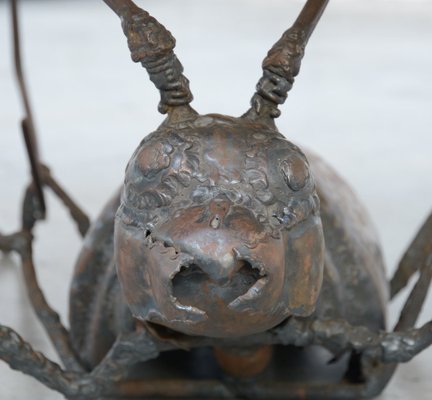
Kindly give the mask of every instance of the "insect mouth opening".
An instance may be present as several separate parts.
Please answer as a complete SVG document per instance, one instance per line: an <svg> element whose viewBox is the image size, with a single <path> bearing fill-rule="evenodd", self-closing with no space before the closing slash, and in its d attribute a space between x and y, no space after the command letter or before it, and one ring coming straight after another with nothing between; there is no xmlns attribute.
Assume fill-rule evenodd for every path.
<svg viewBox="0 0 432 400"><path fill-rule="evenodd" d="M190 340L190 336L178 331L160 324L154 322L146 321L145 323L149 331L156 337L162 340L172 341L176 341L178 343L184 342L186 348L186 343Z"/></svg>
<svg viewBox="0 0 432 400"><path fill-rule="evenodd" d="M229 275L218 278L210 276L206 271L197 264L193 264L182 266L177 274L173 277L172 281L173 295L180 304L197 308L202 310L209 314L214 314L219 309L233 308L238 304L254 297L261 293L261 289L267 281L267 277L263 270L253 266L249 261L243 260L237 260L235 266Z"/></svg>

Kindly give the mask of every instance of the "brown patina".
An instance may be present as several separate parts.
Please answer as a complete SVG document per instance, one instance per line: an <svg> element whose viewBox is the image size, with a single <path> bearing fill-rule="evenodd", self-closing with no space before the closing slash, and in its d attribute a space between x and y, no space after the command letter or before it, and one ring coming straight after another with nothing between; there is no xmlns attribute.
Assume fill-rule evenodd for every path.
<svg viewBox="0 0 432 400"><path fill-rule="evenodd" d="M354 399L374 397L384 389L399 362L405 362L432 343L432 322L413 330L432 277L432 216L428 219L406 253L390 286L385 278L382 257L372 225L357 198L336 172L318 157L302 151L278 132L274 121L297 76L307 43L329 0L309 0L294 24L269 51L249 110L240 118L217 115L200 115L190 105L193 97L182 66L174 53L175 38L155 19L130 0L104 0L119 15L134 61L142 63L161 94L159 110L168 116L161 126L142 141L129 162L121 194L116 194L87 233L88 219L52 177L40 161L20 63L16 2L12 0L16 66L27 117L22 124L33 177L23 201L23 230L9 236L0 235L0 251L16 251L21 257L28 294L66 369L33 350L15 331L0 324L0 358L69 398L155 398ZM57 313L50 308L38 284L32 256L33 227L45 214L44 187L50 187L69 209L85 239L72 282L70 306L70 333L62 324ZM389 289L394 297L417 271L419 275L393 332L385 332L385 315Z"/></svg>
<svg viewBox="0 0 432 400"><path fill-rule="evenodd" d="M182 127L167 124L145 139L128 165L121 205L117 214L115 240L119 278L128 303L136 318L160 324L186 334L214 337L243 336L263 331L275 326L290 316L310 316L314 310L322 281L324 243L315 185L305 155L277 132L251 121L212 115L191 119ZM142 154L149 154L147 148L155 148L155 142L164 144L165 153L154 152L143 162ZM231 155L232 163L228 164L227 154Z"/></svg>

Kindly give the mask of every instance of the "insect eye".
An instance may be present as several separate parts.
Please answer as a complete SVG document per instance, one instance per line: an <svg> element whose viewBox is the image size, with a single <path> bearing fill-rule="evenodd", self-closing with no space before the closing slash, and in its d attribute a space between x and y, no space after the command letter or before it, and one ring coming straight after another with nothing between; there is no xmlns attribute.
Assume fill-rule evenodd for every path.
<svg viewBox="0 0 432 400"><path fill-rule="evenodd" d="M309 181L310 177L309 166L308 168L307 162L297 155L291 155L285 160L281 162L281 168L285 181L290 188L294 191L298 191L302 189L306 186Z"/></svg>

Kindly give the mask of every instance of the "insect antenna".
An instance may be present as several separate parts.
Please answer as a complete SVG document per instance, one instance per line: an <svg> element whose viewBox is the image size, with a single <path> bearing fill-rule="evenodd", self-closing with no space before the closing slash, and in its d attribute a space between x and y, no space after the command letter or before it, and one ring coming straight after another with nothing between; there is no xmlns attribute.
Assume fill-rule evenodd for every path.
<svg viewBox="0 0 432 400"><path fill-rule="evenodd" d="M294 83L294 79L299 74L302 59L304 55L305 48L329 1L330 0L308 0L292 27L288 29L269 51L262 64L263 74L256 87L256 92L252 98L251 103L251 109L242 117L254 120L259 120L263 121L269 125L274 127L274 119L280 116L281 112L278 108L279 105L284 103Z"/></svg>
<svg viewBox="0 0 432 400"><path fill-rule="evenodd" d="M159 104L159 111L163 114L169 114L179 113L183 115L197 114L189 105L193 99L188 80L183 74L183 67L173 50L175 46L175 39L167 29L145 11L138 7L130 0L103 0L120 18L123 30L127 38L133 62L140 62L149 74L151 80L159 90L161 95L161 100Z"/></svg>

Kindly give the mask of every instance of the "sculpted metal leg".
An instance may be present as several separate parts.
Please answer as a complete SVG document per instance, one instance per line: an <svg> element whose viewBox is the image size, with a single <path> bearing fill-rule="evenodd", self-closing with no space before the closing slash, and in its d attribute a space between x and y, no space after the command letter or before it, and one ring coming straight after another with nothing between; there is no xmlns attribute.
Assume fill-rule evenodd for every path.
<svg viewBox="0 0 432 400"><path fill-rule="evenodd" d="M141 334L133 334L120 337L106 357L91 373L65 371L58 365L36 351L14 331L7 327L0 325L0 359L8 363L11 368L20 371L33 377L45 385L69 398L80 398L91 399L110 394L115 383L124 378L127 371L127 367L136 362L142 362L156 357L159 353L150 338Z"/></svg>
<svg viewBox="0 0 432 400"><path fill-rule="evenodd" d="M361 355L362 373L366 382L362 397L372 397L379 394L393 374L398 363L410 361L413 357L432 344L432 320L418 329L413 328L425 301L432 277L432 214L427 220L405 254L391 283L392 297L404 287L415 272L419 270L419 277L404 306L393 332L375 334L364 328L350 326L344 321L331 321L315 322L312 327L315 342L337 353L345 349L349 349Z"/></svg>
<svg viewBox="0 0 432 400"><path fill-rule="evenodd" d="M421 259L432 253L432 213L427 219L412 242L402 258L394 275L391 281L391 298L394 298L408 283L414 274L418 271L421 266Z"/></svg>
<svg viewBox="0 0 432 400"><path fill-rule="evenodd" d="M20 91L26 115L23 120L21 126L25 142L32 174L32 183L26 188L22 210L22 230L9 236L0 235L0 251L18 253L21 258L25 282L32 305L39 319L45 328L64 365L70 370L79 371L83 370L74 353L70 344L69 333L60 321L60 317L48 304L38 282L32 255L33 250L32 245L33 236L32 231L37 221L45 218L44 186L51 188L69 210L72 217L78 226L80 233L84 236L89 226L89 220L83 211L79 208L51 175L49 169L42 164L39 159L36 136L30 104L27 92L21 60L21 51L18 20L17 1L13 0L11 4L11 14L12 18L15 68ZM15 334L11 335L12 331L2 326L2 336L8 336L13 339L1 344L9 349L9 359L14 366L30 347L27 345L23 347L23 341ZM14 357L10 352L15 348L17 352ZM23 355L18 354L19 348L23 348ZM15 339L16 346L8 347L8 343L13 344ZM40 354L36 359L42 360Z"/></svg>
<svg viewBox="0 0 432 400"><path fill-rule="evenodd" d="M43 182L45 186L52 190L52 191L61 202L62 202L69 212L73 220L76 224L80 234L83 238L88 231L90 224L90 219L78 205L74 201L66 191L62 187L59 183L53 176L47 166L42 165L42 170Z"/></svg>
<svg viewBox="0 0 432 400"><path fill-rule="evenodd" d="M39 206L37 192L35 189L35 185L31 184L26 191L22 214L23 226L21 231L9 236L0 236L0 251L14 251L18 253L21 259L24 278L28 294L34 310L38 318L42 323L62 361L67 368L76 371L82 371L82 367L78 361L70 343L69 332L63 325L57 312L54 311L47 302L38 282L33 260L32 230L37 220L39 211ZM86 228L85 220L78 219L78 223L84 231Z"/></svg>
<svg viewBox="0 0 432 400"><path fill-rule="evenodd" d="M26 245L28 239L26 233L22 231L13 234L7 235L0 234L0 251L5 253L16 252L20 252L22 248Z"/></svg>
<svg viewBox="0 0 432 400"><path fill-rule="evenodd" d="M48 167L42 164L41 167L42 183L44 187L48 187L63 204L69 212L72 219L75 223L81 236L84 237L88 230L90 225L90 219L85 213L75 202L59 183L53 176L50 171Z"/></svg>
<svg viewBox="0 0 432 400"><path fill-rule="evenodd" d="M0 358L8 364L12 369L20 371L33 377L50 388L58 391L64 393L68 386L72 375L68 375L63 371L59 365L49 360L44 356L36 351L14 331L10 328L0 325Z"/></svg>
<svg viewBox="0 0 432 400"><path fill-rule="evenodd" d="M26 192L23 208L23 229L15 235L0 236L0 251L15 251L21 256L27 289L34 308L65 365L65 369L38 353L13 330L0 325L0 357L13 368L32 376L70 399L161 397L186 398L270 398L354 399L371 397L381 392L394 372L397 363L407 361L432 343L432 321L418 329L412 329L422 306L432 277L431 219L408 251L410 262L402 263L392 285L393 296L403 287L414 272L420 271L420 277L403 310L394 332L378 332L340 320L314 320L314 311L321 283L323 240L315 190L306 163L298 149L284 141L285 151L274 157L272 170L277 170L278 191L261 191L269 185L265 172L259 170L262 159L255 147L267 147L266 135L282 145L273 121L279 114L278 105L284 102L298 72L306 44L329 0L309 0L295 23L273 47L264 61L264 72L252 101L252 107L241 120L222 116L203 119L189 106L192 96L183 68L173 51L175 42L170 33L146 12L136 7L131 0L104 0L121 19L134 61L142 63L161 94L160 111L169 114L157 143L144 149L132 170L130 184L125 186L125 198L116 236L118 277L125 284L124 297L141 321L131 324L132 333L120 334L100 363L87 372L70 344L70 335L57 314L48 304L38 283L32 256L32 230L37 221L45 217L44 186L50 187L69 209L82 235L88 230L89 220L58 184L39 160L35 133L21 69L17 22L16 3L12 3L17 73L26 111L22 126L34 181ZM227 349L268 345L323 346L337 357L347 354L351 356L347 373L341 382L329 384L288 383L281 379L269 383L262 379L245 381L239 378L199 380L189 379L143 379L131 381L131 367L157 357L161 351L199 347ZM241 181L248 182L246 196L237 196L237 190L211 194L212 188L190 185L192 172L196 175L203 154L214 155L213 151L199 145L197 137L199 132L212 143L236 143L239 154L249 154L246 163L255 166L252 174L225 180L234 188ZM280 267L287 266L284 256L298 266L286 291L280 290L272 303L273 291L267 286L284 276ZM200 286L215 288L211 294L191 303L188 294L201 292L186 289ZM143 172L145 177L161 177L154 187L140 186ZM261 219L249 212L254 198L260 199ZM257 142L251 147L237 138L235 132L248 133L249 137ZM291 195L289 204L282 201L270 214L270 200L286 198ZM162 144L164 136L167 140L154 163L146 159ZM186 123L182 137L167 131ZM178 234L185 229L199 249L188 248L189 236ZM179 214L170 213L177 208L173 202L184 195ZM199 284L188 286L186 277L194 275ZM247 199L247 208L233 202L240 197ZM206 277L217 268L226 276ZM159 214L168 221L155 228L157 218ZM189 196L194 207L184 207L184 198ZM225 291L226 282L231 281L236 291ZM170 157L185 158L188 162L172 162ZM203 182L220 178L203 174ZM207 189L211 196L203 200L203 189ZM224 168L228 165L225 158L217 163ZM185 144L181 157L174 152ZM165 170L170 164L174 172L169 176ZM210 242L199 242L203 232ZM202 150L187 153L194 146ZM187 317L195 323L184 324ZM283 257L270 260L277 253ZM233 320L239 326L232 330ZM243 162L235 170L243 170ZM202 254L201 247L211 254ZM272 227L267 233L262 227ZM291 253L283 253L290 246Z"/></svg>
<svg viewBox="0 0 432 400"><path fill-rule="evenodd" d="M411 329L401 332L373 332L366 328L353 326L344 321L315 321L310 327L313 337L310 344L317 344L327 348L337 354L346 351L353 351L366 354L369 357L373 357L377 362L388 363L396 363L407 362L424 349L432 344L432 321L428 322L420 328L416 329Z"/></svg>

